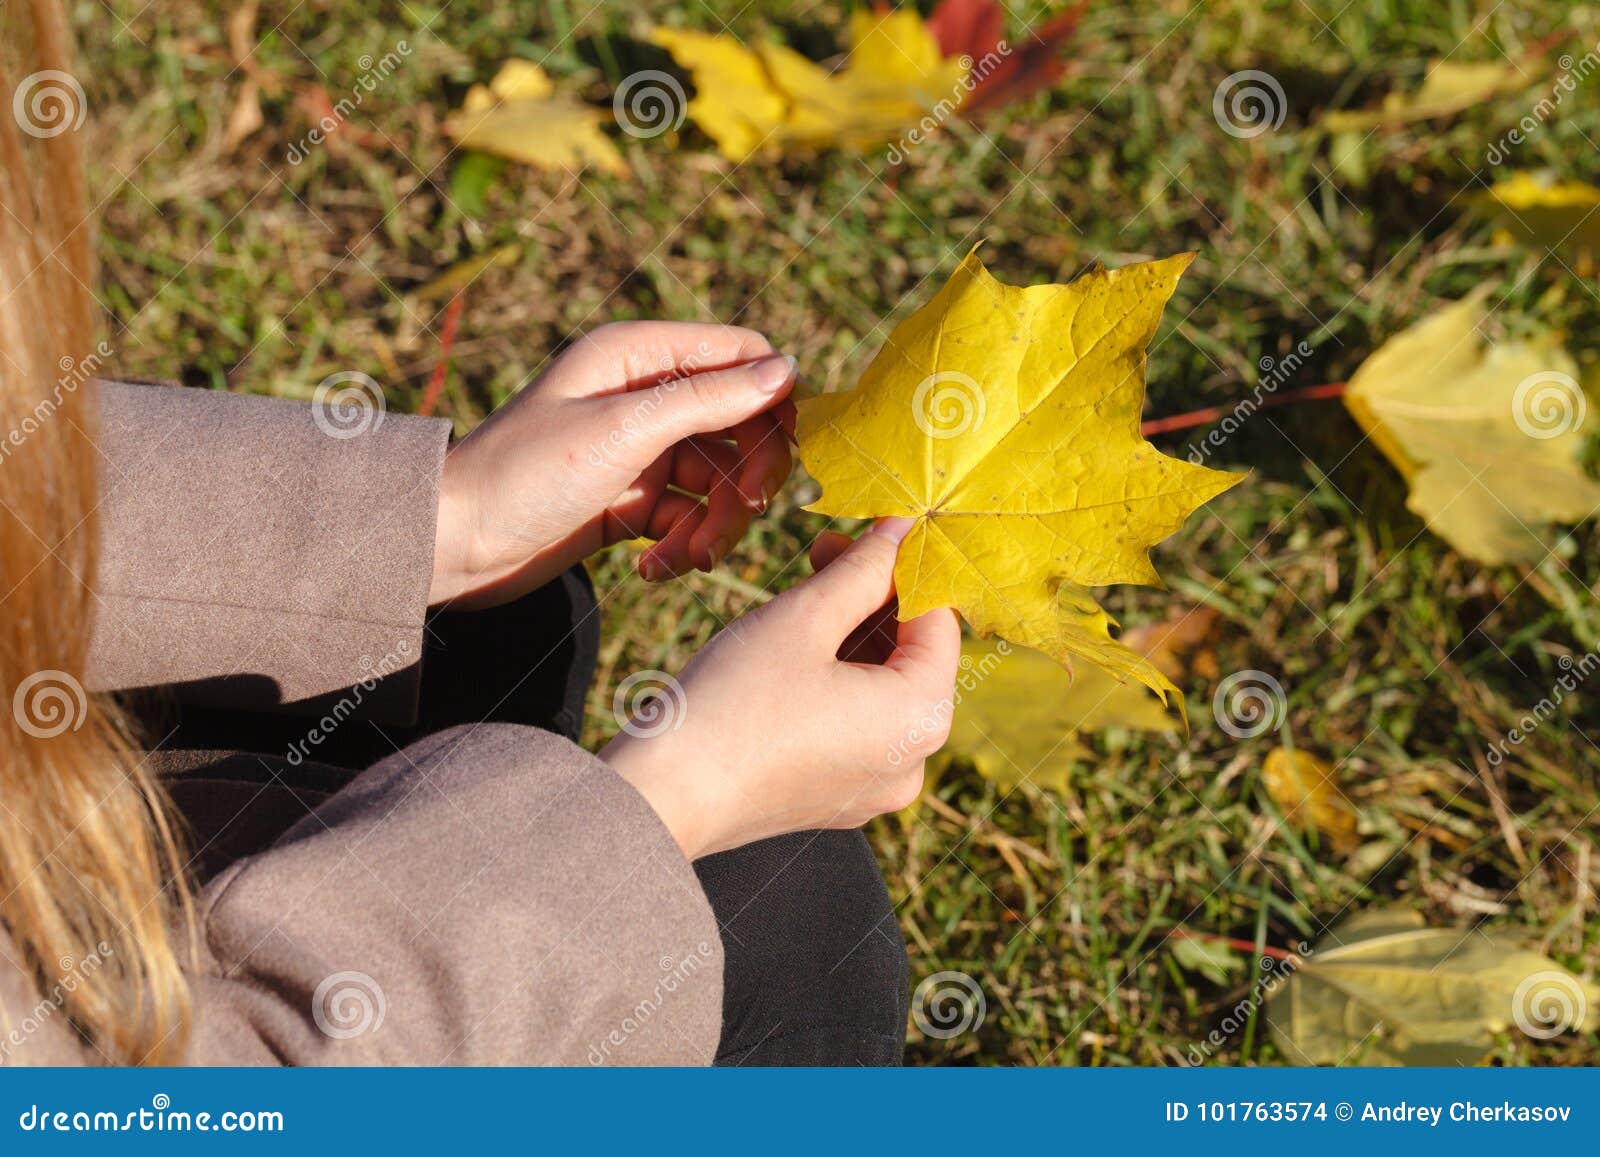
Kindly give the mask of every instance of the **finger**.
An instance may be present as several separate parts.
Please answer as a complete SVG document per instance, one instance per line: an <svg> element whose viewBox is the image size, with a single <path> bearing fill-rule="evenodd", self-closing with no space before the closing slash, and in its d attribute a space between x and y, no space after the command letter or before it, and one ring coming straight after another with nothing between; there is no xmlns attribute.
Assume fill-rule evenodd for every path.
<svg viewBox="0 0 1600 1157"><path fill-rule="evenodd" d="M708 499L706 516L693 535L690 545L690 557L698 569L709 571L722 560L743 535L749 524L752 512L731 480L723 479L713 485Z"/></svg>
<svg viewBox="0 0 1600 1157"><path fill-rule="evenodd" d="M892 596L884 606L870 615L845 638L836 651L836 658L843 662L875 666L883 666L895 651L897 644L897 632L898 600Z"/></svg>
<svg viewBox="0 0 1600 1157"><path fill-rule="evenodd" d="M811 545L808 554L814 572L819 572L840 556L854 542L847 535L832 531L824 531Z"/></svg>
<svg viewBox="0 0 1600 1157"><path fill-rule="evenodd" d="M675 443L691 437L727 430L773 406L785 396L794 382L794 358L785 356L766 358L736 367L675 379L646 389L614 395L594 401L597 428L591 436L627 447L631 461L646 463Z"/></svg>
<svg viewBox="0 0 1600 1157"><path fill-rule="evenodd" d="M795 589L797 604L807 608L808 613L820 616L829 630L836 631L835 644L842 641L859 625L888 602L893 590L893 571L900 543L912 525L912 520L897 518L880 520L822 571Z"/></svg>
<svg viewBox="0 0 1600 1157"><path fill-rule="evenodd" d="M675 447L671 478L673 485L696 494L708 495L717 481L733 482L741 469L738 452L731 444L706 437L694 437L681 442Z"/></svg>
<svg viewBox="0 0 1600 1157"><path fill-rule="evenodd" d="M707 515L705 505L687 496L671 492L658 503L658 508L666 508L661 517L665 525L657 543L646 551L640 560L639 572L647 581L660 581L686 573L696 568L690 553L691 541Z"/></svg>
<svg viewBox="0 0 1600 1157"><path fill-rule="evenodd" d="M720 369L772 356L776 352L765 336L746 327L691 322L663 321L613 323L601 326L578 339L573 348L582 356L619 373L629 383L657 383L663 379Z"/></svg>
<svg viewBox="0 0 1600 1157"><path fill-rule="evenodd" d="M734 427L730 432L737 446L740 463L739 490L752 510L764 511L790 472L792 460L789 444L779 423L771 413L763 413Z"/></svg>
<svg viewBox="0 0 1600 1157"><path fill-rule="evenodd" d="M839 661L873 665L882 665L896 649L898 600L892 596L886 604L852 631L835 652ZM820 571L840 556L853 542L847 535L829 531L820 535L813 543L809 552L814 571Z"/></svg>
<svg viewBox="0 0 1600 1157"><path fill-rule="evenodd" d="M953 610L940 607L908 621L899 623L895 647L884 663L887 668L900 673L925 696L939 698L951 694L960 659L961 639L959 620Z"/></svg>
<svg viewBox="0 0 1600 1157"><path fill-rule="evenodd" d="M796 433L797 413L792 397L786 399L771 411L783 431L791 443L796 442Z"/></svg>

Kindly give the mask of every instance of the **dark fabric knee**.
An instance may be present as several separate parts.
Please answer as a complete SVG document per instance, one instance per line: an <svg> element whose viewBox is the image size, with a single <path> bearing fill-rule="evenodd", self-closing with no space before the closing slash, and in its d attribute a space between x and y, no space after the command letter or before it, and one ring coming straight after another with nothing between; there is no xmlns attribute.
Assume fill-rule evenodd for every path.
<svg viewBox="0 0 1600 1157"><path fill-rule="evenodd" d="M907 953L880 870L864 834L858 831L815 831L771 839L697 861L696 870L718 917L725 949L724 1020L718 1065L895 1065L902 1059L909 990Z"/></svg>

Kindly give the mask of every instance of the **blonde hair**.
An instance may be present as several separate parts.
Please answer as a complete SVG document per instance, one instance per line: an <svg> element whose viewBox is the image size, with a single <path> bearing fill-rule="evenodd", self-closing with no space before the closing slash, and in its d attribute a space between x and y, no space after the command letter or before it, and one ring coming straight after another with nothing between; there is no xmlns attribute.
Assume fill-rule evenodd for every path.
<svg viewBox="0 0 1600 1157"><path fill-rule="evenodd" d="M0 115L0 582L0 686L11 703L0 708L0 921L38 987L101 1057L115 1063L169 1063L182 1057L190 1009L178 947L190 926L188 897L163 794L143 771L114 706L83 693L95 598L89 587L96 565L96 485L92 397L81 387L96 367L93 243L81 142L81 92L72 76L72 35L59 0L14 0L0 8Z"/></svg>

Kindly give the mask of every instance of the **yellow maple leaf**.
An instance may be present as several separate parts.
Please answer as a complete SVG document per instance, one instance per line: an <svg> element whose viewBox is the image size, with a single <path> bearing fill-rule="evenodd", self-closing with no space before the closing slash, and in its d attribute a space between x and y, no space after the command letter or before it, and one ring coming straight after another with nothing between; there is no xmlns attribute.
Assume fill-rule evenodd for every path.
<svg viewBox="0 0 1600 1157"><path fill-rule="evenodd" d="M1494 1047L1497 1036L1515 1031L1538 1040L1600 1028L1600 990L1541 953L1527 949L1500 930L1428 927L1416 911L1397 906L1356 913L1338 924L1315 948L1304 950L1279 972L1264 1009L1274 1038L1291 1063L1309 1065L1403 1065L1454 1066L1481 1064Z"/></svg>
<svg viewBox="0 0 1600 1157"><path fill-rule="evenodd" d="M914 10L907 8L878 13L859 10L851 16L848 59L841 69L832 72L785 46L769 43L746 45L730 35L662 27L654 30L651 38L690 72L697 92L686 109L728 160L740 162L755 154L831 148L866 150L885 143L932 112L954 110L964 92L965 65L958 59L944 59L930 30Z"/></svg>
<svg viewBox="0 0 1600 1157"><path fill-rule="evenodd" d="M445 130L464 148L496 155L542 168L575 171L590 165L614 176L628 176L629 168L614 144L601 130L602 114L582 103L556 94L548 76L538 64L514 58L506 63L488 86L474 85L465 96L462 108L445 120Z"/></svg>
<svg viewBox="0 0 1600 1157"><path fill-rule="evenodd" d="M1088 588L1117 583L1160 584L1147 550L1177 528L1194 509L1243 478L1164 456L1140 435L1146 347L1190 254L1087 275L1068 285L1005 286L989 274L973 251L933 299L894 330L854 391L822 395L799 404L798 442L802 459L823 493L809 509L837 517L907 516L916 520L899 553L895 575L902 619L939 607L956 607L976 630L1044 651L1067 666L1078 656L1124 680L1133 677L1182 709L1178 689L1151 662L1111 638L1112 623Z"/></svg>
<svg viewBox="0 0 1600 1157"><path fill-rule="evenodd" d="M1365 361L1351 379L1345 398L1347 408L1409 483L1408 507L1462 554L1485 563L1537 561L1545 552L1544 529L1552 523L1583 521L1600 507L1600 485L1585 475L1581 464L1584 442L1595 424L1573 360L1552 336L1530 341L1504 341L1487 346L1477 331L1484 318L1482 293L1449 305L1386 342Z"/></svg>
<svg viewBox="0 0 1600 1157"><path fill-rule="evenodd" d="M1004 641L967 639L963 642L949 740L929 765L925 794L931 792L938 777L954 759L970 763L982 776L1006 790L1026 781L1067 795L1071 766L1090 755L1077 736L1116 727L1145 732L1171 732L1178 726L1158 700L1133 682L1122 682L1096 667L1086 667L1071 678L1058 664L1037 651L1011 647Z"/></svg>

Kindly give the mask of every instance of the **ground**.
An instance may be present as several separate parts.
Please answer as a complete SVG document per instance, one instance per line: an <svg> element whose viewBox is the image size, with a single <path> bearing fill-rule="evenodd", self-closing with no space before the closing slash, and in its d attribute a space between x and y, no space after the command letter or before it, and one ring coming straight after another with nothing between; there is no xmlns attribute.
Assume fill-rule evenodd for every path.
<svg viewBox="0 0 1600 1157"><path fill-rule="evenodd" d="M1475 213L1484 183L1513 167L1593 180L1600 167L1600 101L1575 99L1496 170L1485 154L1549 85L1447 119L1366 134L1356 164L1335 165L1318 118L1329 107L1363 107L1418 81L1428 59L1517 60L1562 29L1579 55L1600 43L1600 8L1552 1L1258 0L1095 2L1071 48L1064 82L975 126L956 121L894 165L880 153L728 165L695 130L622 143L632 177L554 175L508 165L477 198L439 123L508 56L529 56L601 109L623 76L667 61L637 39L653 19L755 37L776 29L816 58L836 52L849 7L836 3L314 1L265 6L253 24L261 46L238 68L227 33L244 6L200 0L101 0L79 4L115 368L204 386L305 398L326 375L358 369L382 381L392 410L414 410L437 360L447 301L429 282L460 262L511 245L467 284L442 412L465 431L587 326L633 317L711 318L754 326L796 356L809 388L849 387L895 322L924 300L977 240L996 275L1014 283L1066 281L1095 261L1111 264L1197 251L1150 353L1147 417L1236 402L1306 342L1282 388L1343 381L1377 345L1443 300L1492 282L1495 334L1554 324L1581 350L1597 336L1596 287L1559 260L1509 244ZM1538 567L1486 567L1461 558L1405 511L1403 483L1335 400L1256 413L1209 460L1252 473L1156 552L1169 590L1113 589L1104 602L1130 628L1197 605L1219 612L1213 673L1188 675L1190 735L1100 734L1061 794L1030 784L1006 791L958 768L911 818L880 821L872 830L911 949L914 979L953 969L975 979L988 1005L982 1026L946 1040L912 1036L918 1063L1181 1064L1250 989L1250 960L1215 980L1179 964L1167 935L1178 928L1279 948L1317 939L1344 914L1400 900L1441 924L1486 921L1591 977L1600 957L1599 690L1583 687L1506 760L1489 754L1576 658L1600 646L1600 522L1581 525ZM651 588L631 576L628 546L594 563L607 623L589 738L615 730L611 691L631 671L678 668L723 624L805 574L804 549L825 523L800 509L815 487L800 475L720 571ZM1265 798L1261 761L1284 738L1332 761L1361 813L1361 847L1349 856L1295 831ZM1268 671L1288 696L1283 734L1238 740L1218 727L1210 709L1217 674ZM1268 72L1286 94L1283 124L1252 139L1219 133L1212 100L1222 79L1243 68ZM1502 1063L1596 1063L1594 1034L1541 1042L1510 1033L1493 1053ZM1213 1064L1285 1061L1254 1015L1206 1051ZM247 81L259 84L265 127L235 142L227 130ZM307 143L315 117L356 91L361 103L325 144ZM1010 3L1012 37L1056 4ZM366 92L359 80L391 52L401 64ZM1155 438L1182 457L1207 428Z"/></svg>

